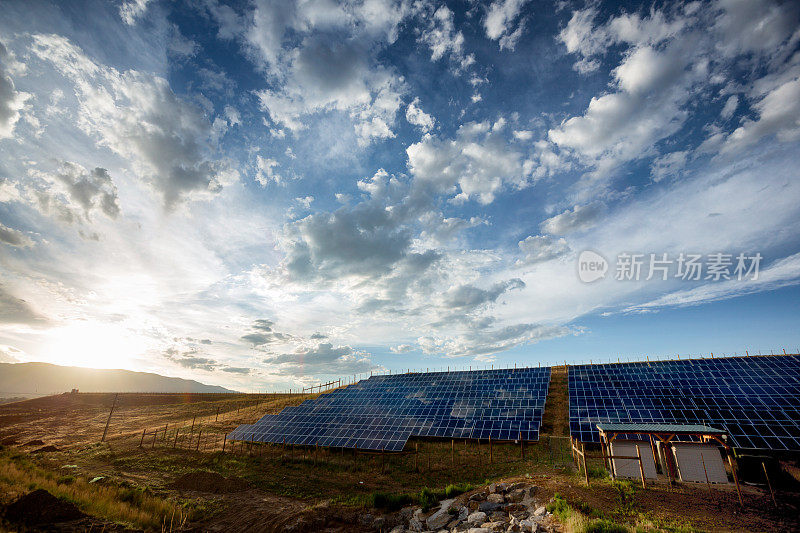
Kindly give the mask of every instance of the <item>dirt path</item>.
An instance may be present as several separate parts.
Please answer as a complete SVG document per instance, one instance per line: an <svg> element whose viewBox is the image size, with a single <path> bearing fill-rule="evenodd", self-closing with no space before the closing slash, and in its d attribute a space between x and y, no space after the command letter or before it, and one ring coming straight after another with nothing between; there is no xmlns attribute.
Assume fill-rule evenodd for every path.
<svg viewBox="0 0 800 533"><path fill-rule="evenodd" d="M568 406L567 372L565 366L555 366L551 368L551 376L540 433L543 435L562 436L568 435L568 421L569 417Z"/></svg>

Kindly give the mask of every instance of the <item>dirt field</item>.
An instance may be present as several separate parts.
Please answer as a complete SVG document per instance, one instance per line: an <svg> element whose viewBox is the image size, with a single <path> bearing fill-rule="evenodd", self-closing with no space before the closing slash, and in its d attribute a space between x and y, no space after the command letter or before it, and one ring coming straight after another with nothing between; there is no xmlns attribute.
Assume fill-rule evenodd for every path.
<svg viewBox="0 0 800 533"><path fill-rule="evenodd" d="M306 397L275 395L213 395L119 394L105 443L100 443L114 394L68 394L1 405L0 415L0 505L6 505L37 488L45 488L74 503L87 516L78 528L66 524L62 530L84 530L88 526L116 530L257 531L360 531L359 516L368 512L374 515L389 513L388 508L372 509L377 494L405 495L412 499L425 487L441 491L449 484L467 483L476 488L499 479L525 479L538 485L542 499L558 493L583 514L651 531L800 531L798 493L779 491L777 511L762 487L743 486L744 508L739 506L734 488L684 484L672 488L662 481L643 489L632 483L614 483L598 474L601 464L589 464L594 477L589 486L575 473L566 437L543 437L539 444L526 446L523 461L519 444L492 445L459 442L410 442L404 455L369 455L338 451L284 448L280 446L247 446L225 442L224 435L240 423L252 423L262 415L302 401ZM8 521L1 528L14 529Z"/></svg>

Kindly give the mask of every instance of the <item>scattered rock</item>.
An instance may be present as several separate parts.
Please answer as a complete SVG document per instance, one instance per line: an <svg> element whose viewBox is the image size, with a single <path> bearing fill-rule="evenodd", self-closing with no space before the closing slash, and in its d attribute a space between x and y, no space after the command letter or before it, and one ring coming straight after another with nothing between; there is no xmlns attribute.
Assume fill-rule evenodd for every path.
<svg viewBox="0 0 800 533"><path fill-rule="evenodd" d="M405 533L406 530L404 526L403 525L399 525L395 527L388 533Z"/></svg>
<svg viewBox="0 0 800 533"><path fill-rule="evenodd" d="M439 530L445 526L451 521L452 517L448 511L449 506L444 506L443 504L442 508L427 518L426 524L429 530Z"/></svg>
<svg viewBox="0 0 800 533"><path fill-rule="evenodd" d="M471 528L466 532L469 533L493 533L489 529L481 527L477 527L479 528Z"/></svg>
<svg viewBox="0 0 800 533"><path fill-rule="evenodd" d="M402 522L406 522L410 520L414 515L415 511L415 507L403 507L398 514L399 518Z"/></svg>
<svg viewBox="0 0 800 533"><path fill-rule="evenodd" d="M518 488L508 493L507 498L509 502L516 503L520 502L524 499L526 495L526 491L522 488Z"/></svg>
<svg viewBox="0 0 800 533"><path fill-rule="evenodd" d="M483 512L487 513L492 512L501 508L502 504L486 501L480 503L478 509Z"/></svg>
<svg viewBox="0 0 800 533"><path fill-rule="evenodd" d="M89 481L90 484L103 482L102 481L106 478L103 476L96 476Z"/></svg>
<svg viewBox="0 0 800 533"><path fill-rule="evenodd" d="M469 515L466 520L468 524L473 525L479 525L486 521L487 516L485 512L476 512Z"/></svg>
<svg viewBox="0 0 800 533"><path fill-rule="evenodd" d="M76 508L73 504L57 498L44 489L38 489L21 497L6 507L5 516L6 520L17 523L23 523L29 525L53 524L78 520L87 516Z"/></svg>
<svg viewBox="0 0 800 533"><path fill-rule="evenodd" d="M486 499L486 494L482 492L478 492L470 496L469 500L478 502L483 501Z"/></svg>
<svg viewBox="0 0 800 533"><path fill-rule="evenodd" d="M174 481L167 487L172 489L202 492L217 494L240 492L250 489L250 485L245 481L236 477L227 478L215 472L197 471L185 474Z"/></svg>
<svg viewBox="0 0 800 533"><path fill-rule="evenodd" d="M535 516L542 516L545 514L546 510L547 509L543 506L537 507L533 514Z"/></svg>
<svg viewBox="0 0 800 533"><path fill-rule="evenodd" d="M32 440L24 444L23 446L39 446L44 445L44 442L43 441L39 439L34 439L36 440Z"/></svg>
<svg viewBox="0 0 800 533"><path fill-rule="evenodd" d="M503 495L501 494L493 493L488 495L486 501L492 503L500 504L504 503L505 500Z"/></svg>

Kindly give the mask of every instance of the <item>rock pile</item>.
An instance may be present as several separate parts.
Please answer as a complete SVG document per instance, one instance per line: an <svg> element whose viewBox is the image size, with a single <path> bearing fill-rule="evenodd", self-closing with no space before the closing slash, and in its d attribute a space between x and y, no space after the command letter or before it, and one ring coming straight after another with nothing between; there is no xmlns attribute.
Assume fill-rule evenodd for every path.
<svg viewBox="0 0 800 533"><path fill-rule="evenodd" d="M375 529L397 533L418 532L445 533L552 532L559 531L558 527L542 504L535 499L537 487L526 483L496 483L481 491L455 499L443 500L439 507L426 513L420 508L409 507L402 510L394 520L385 520L372 524ZM394 528L388 528L387 524L398 523Z"/></svg>

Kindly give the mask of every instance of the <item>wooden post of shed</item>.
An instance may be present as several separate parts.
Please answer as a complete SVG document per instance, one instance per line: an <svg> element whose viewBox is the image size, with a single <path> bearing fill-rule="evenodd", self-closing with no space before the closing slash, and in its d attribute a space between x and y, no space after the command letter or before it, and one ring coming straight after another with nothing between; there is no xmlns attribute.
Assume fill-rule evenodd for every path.
<svg viewBox="0 0 800 533"><path fill-rule="evenodd" d="M646 483L643 465L643 460L641 455L641 451L639 446L638 443L636 445L637 455L639 463L640 475L641 475L642 487L646 489Z"/></svg>

